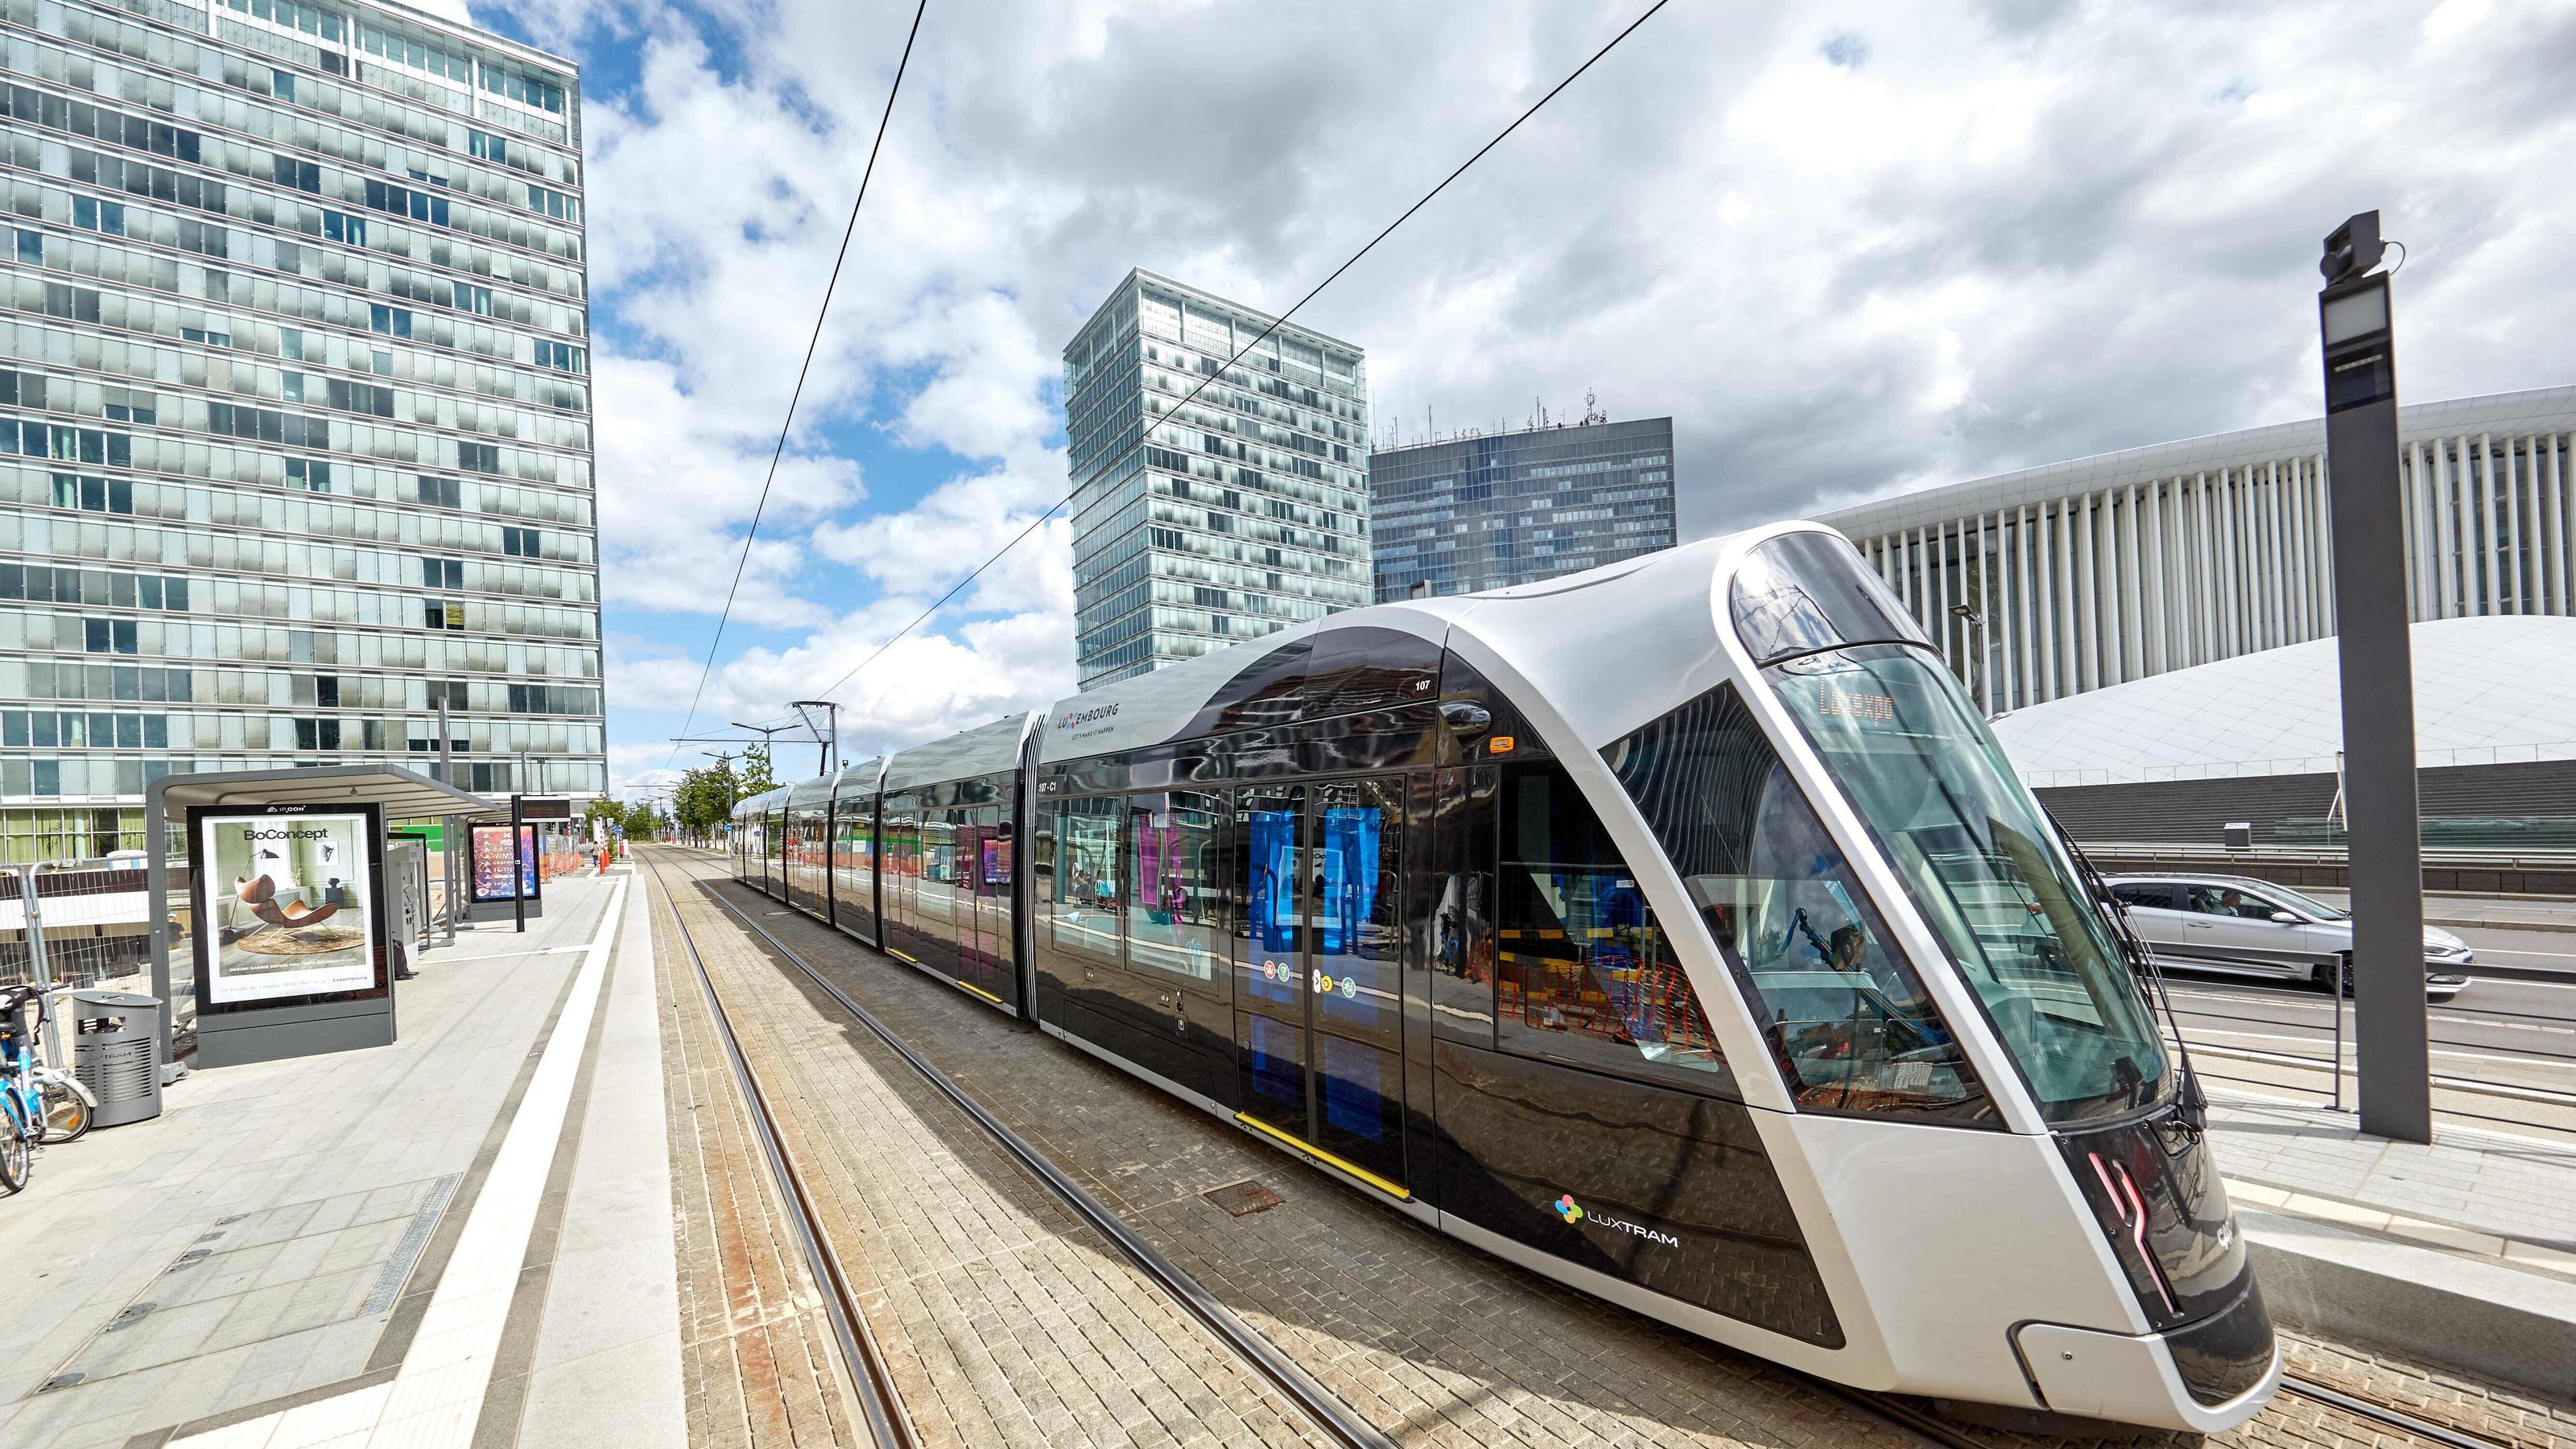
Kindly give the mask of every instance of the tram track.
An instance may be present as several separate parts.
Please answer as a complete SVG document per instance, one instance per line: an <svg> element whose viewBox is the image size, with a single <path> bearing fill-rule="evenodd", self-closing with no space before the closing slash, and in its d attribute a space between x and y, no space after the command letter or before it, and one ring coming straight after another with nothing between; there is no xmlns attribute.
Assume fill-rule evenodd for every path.
<svg viewBox="0 0 2576 1449"><path fill-rule="evenodd" d="M857 1293L822 1227L820 1212L787 1150L769 1101L754 1073L703 958L657 863L644 866L662 899L693 970L736 1085L745 1100L764 1164L786 1208L788 1225L811 1278L822 1289L823 1309L840 1357L846 1384L876 1449L918 1449L922 1441L904 1408L895 1378L857 1300Z"/></svg>
<svg viewBox="0 0 2576 1449"><path fill-rule="evenodd" d="M1396 1449L1396 1441L1350 1409L1142 1236L775 934L715 891L701 894L764 943L914 1071L1007 1156L1259 1378L1271 1384L1330 1442L1352 1449ZM765 1157L795 1218L795 1234L818 1283L826 1285L835 1335L879 1449L913 1449L919 1442L902 1408L900 1395L822 1226L818 1210L782 1141L702 957L659 863L647 860L644 865L665 902L713 1015L739 1085L752 1105ZM706 879L683 874L692 884Z"/></svg>
<svg viewBox="0 0 2576 1449"><path fill-rule="evenodd" d="M754 935L924 1079L995 1144L1262 1378L1280 1390L1326 1435L1342 1445L1394 1449L1397 1441L1349 1412L1342 1403L1159 1251L780 937L716 890L701 896ZM2069 1441L1947 1418L1918 1399L1858 1389L1773 1364L1826 1399L1942 1449L2020 1449ZM2279 1390L2367 1426L2373 1433L2349 1442L2384 1445L2383 1432L2439 1449L2529 1449L2526 1445L2466 1432L2296 1375L2284 1374ZM753 1101L773 1172L793 1172L792 1162L771 1136L773 1129L709 976L658 863L646 864L679 929L747 1097ZM797 1232L828 1260L829 1251L801 1182L780 1190L805 1218ZM700 886L718 878L682 872L682 879ZM817 1270L816 1281L843 1285L835 1262L829 1279Z"/></svg>

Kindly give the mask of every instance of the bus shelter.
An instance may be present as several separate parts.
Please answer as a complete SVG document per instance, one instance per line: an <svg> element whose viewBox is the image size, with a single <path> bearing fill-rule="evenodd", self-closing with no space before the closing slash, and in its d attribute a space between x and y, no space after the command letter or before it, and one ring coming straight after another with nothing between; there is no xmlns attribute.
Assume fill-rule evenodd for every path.
<svg viewBox="0 0 2576 1449"><path fill-rule="evenodd" d="M145 901L154 905L150 936L152 991L163 1001L164 1063L193 1049L199 1066L213 1067L387 1044L395 1039L392 944L406 883L388 871L388 822L487 815L494 803L410 770L388 765L358 764L293 769L172 774L148 785L145 798Z"/></svg>

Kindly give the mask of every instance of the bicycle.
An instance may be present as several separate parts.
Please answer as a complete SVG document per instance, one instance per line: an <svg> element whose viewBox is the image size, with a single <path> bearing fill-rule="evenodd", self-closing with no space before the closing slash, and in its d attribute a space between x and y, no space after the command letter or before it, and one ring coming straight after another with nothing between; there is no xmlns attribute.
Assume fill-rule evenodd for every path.
<svg viewBox="0 0 2576 1449"><path fill-rule="evenodd" d="M31 1066L42 1100L39 1141L48 1145L75 1141L86 1134L94 1123L97 1100L92 1090L67 1071L47 1063L40 1051ZM36 1037L43 1041L42 1022L46 1017L58 1017L52 998L69 995L73 988L60 986L46 993Z"/></svg>
<svg viewBox="0 0 2576 1449"><path fill-rule="evenodd" d="M0 987L0 1195L12 1195L25 1189L31 1175L35 1145L42 1140L45 1121L42 1092L35 1075L45 992L32 984ZM34 1022L27 1021L29 1006L34 1008Z"/></svg>
<svg viewBox="0 0 2576 1449"><path fill-rule="evenodd" d="M40 1045L49 996L63 993L24 984L0 988L0 1120L0 1190L0 1196L22 1191L29 1178L36 1146L74 1141L90 1130L97 1101L93 1093L73 1076L44 1062Z"/></svg>

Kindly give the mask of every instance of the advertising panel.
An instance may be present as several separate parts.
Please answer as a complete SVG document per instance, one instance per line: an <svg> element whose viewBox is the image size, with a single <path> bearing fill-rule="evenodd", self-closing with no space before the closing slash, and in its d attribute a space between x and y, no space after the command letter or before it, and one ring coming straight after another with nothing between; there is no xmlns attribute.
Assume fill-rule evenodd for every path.
<svg viewBox="0 0 2576 1449"><path fill-rule="evenodd" d="M470 899L473 904L506 903L516 898L512 885L512 851L508 824L475 824L469 828L470 880ZM520 887L532 901L539 895L537 876L538 863L536 831L533 826L521 825Z"/></svg>
<svg viewBox="0 0 2576 1449"><path fill-rule="evenodd" d="M195 807L190 812L190 842L199 920L211 928L196 931L199 1011L279 1006L384 991L377 806Z"/></svg>

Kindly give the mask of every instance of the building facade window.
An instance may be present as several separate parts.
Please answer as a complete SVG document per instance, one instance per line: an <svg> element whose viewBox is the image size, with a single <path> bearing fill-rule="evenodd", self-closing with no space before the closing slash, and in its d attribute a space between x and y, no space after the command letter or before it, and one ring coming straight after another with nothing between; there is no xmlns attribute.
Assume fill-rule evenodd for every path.
<svg viewBox="0 0 2576 1449"><path fill-rule="evenodd" d="M587 381L578 339L585 336L576 87L518 46L374 1L220 0L218 33L156 32L151 103L130 99L132 7L64 0L71 24L27 31L0 100L0 126L58 160L8 181L23 301L0 325L0 712L0 853L13 860L81 855L124 836L147 783L171 772L413 756L436 732L432 693L450 705L459 781L507 790L534 776L556 789L605 789ZM323 59L319 83L250 41L290 36ZM452 124L470 103L515 132L508 140ZM148 392L136 387L136 348L167 354ZM486 70L512 82L471 97Z"/></svg>

